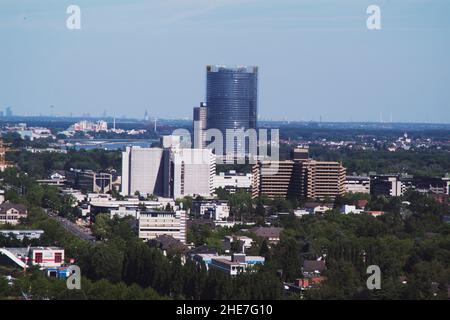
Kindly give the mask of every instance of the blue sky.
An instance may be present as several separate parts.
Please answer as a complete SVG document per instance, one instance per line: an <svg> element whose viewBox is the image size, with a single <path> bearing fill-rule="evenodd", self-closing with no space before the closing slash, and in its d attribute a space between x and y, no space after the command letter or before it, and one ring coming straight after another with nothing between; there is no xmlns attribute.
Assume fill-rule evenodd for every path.
<svg viewBox="0 0 450 320"><path fill-rule="evenodd" d="M205 66L209 64L256 65L260 66L259 83L259 117L265 119L344 121L380 121L380 113L385 120L408 122L450 122L450 1L445 0L149 0L0 0L0 110L10 105L16 114L27 115L50 114L52 104L56 115L82 114L101 115L105 109L108 115L142 117L146 109L151 116L170 118L191 118L192 110L205 97ZM366 9L371 4L380 5L382 15L382 31L369 31L366 27ZM71 31L66 28L66 7L71 4L79 5L82 13L82 30Z"/></svg>

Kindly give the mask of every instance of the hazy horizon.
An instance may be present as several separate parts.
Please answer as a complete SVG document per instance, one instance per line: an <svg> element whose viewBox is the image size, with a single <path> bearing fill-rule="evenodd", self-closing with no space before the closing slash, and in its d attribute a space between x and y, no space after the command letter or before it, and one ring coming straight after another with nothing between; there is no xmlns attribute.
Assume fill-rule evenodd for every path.
<svg viewBox="0 0 450 320"><path fill-rule="evenodd" d="M99 0L94 2L85 0L3 0L0 5L0 94L0 110L11 107L15 115L32 116L44 115L79 116L89 113L96 118L103 115L142 119L147 109L149 117L172 119L192 119L192 109L206 98L206 64L255 65L259 67L259 90L258 113L260 120L316 121L331 122L371 122L450 123L450 18L450 2L446 0L278 0L152 0ZM366 8L372 4L381 6L382 30L370 31L366 28ZM66 25L66 9L71 3L81 7L81 30L67 30Z"/></svg>

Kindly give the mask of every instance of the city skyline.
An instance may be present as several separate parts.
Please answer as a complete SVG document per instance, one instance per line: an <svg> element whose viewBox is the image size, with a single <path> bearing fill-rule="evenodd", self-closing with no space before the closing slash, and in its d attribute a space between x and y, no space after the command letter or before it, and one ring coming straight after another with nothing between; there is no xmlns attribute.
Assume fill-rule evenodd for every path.
<svg viewBox="0 0 450 320"><path fill-rule="evenodd" d="M68 1L7 1L1 3L0 20L0 37L6 49L0 52L0 66L3 71L0 77L0 110L10 107L16 115L53 115L64 116L90 114L94 116L105 114L118 117L142 118L147 109L149 117L172 119L191 119L193 107L205 100L206 76L203 71L207 64L254 65L259 67L258 108L259 119L299 121L376 122L450 123L450 93L445 87L449 81L450 65L448 38L450 23L446 15L450 4L441 0L433 0L433 6L417 1L377 1L382 11L383 30L369 31L366 27L366 9L373 1L332 1L328 4L312 1L280 1L274 9L269 1L217 1L212 4L203 0L177 1L111 1L93 4L86 1L77 1L82 13L82 30L67 30L66 25Z"/></svg>

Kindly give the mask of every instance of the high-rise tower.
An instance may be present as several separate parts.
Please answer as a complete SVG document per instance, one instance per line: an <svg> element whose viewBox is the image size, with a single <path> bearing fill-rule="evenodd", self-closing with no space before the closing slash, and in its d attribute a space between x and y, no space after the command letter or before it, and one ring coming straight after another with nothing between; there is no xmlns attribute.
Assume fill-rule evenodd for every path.
<svg viewBox="0 0 450 320"><path fill-rule="evenodd" d="M206 95L207 115L207 127L221 130L224 140L224 151L227 143L226 138L226 129L241 129L245 130L252 129L257 129L257 91L258 67L253 67L241 66L237 67L215 66L208 65L207 68L207 91Z"/></svg>
<svg viewBox="0 0 450 320"><path fill-rule="evenodd" d="M199 107L195 107L193 110L193 133L194 137L193 142L193 148L205 148L206 144L205 139L205 131L207 127L207 108L205 103L201 103Z"/></svg>

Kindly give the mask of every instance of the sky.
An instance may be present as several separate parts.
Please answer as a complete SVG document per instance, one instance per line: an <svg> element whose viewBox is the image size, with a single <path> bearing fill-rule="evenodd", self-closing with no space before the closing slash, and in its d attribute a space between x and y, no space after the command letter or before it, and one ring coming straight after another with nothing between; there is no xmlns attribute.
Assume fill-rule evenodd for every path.
<svg viewBox="0 0 450 320"><path fill-rule="evenodd" d="M258 113L259 119L310 121L381 121L450 123L450 1L446 0L69 0L0 0L0 111L10 106L17 115L41 115L77 116L85 114L135 118L143 118L146 109L151 117L166 118L192 118L192 109L206 98L206 64L259 65ZM70 30L66 27L67 7L73 3L81 8L81 30ZM375 4L381 8L381 30L367 30L367 6Z"/></svg>

